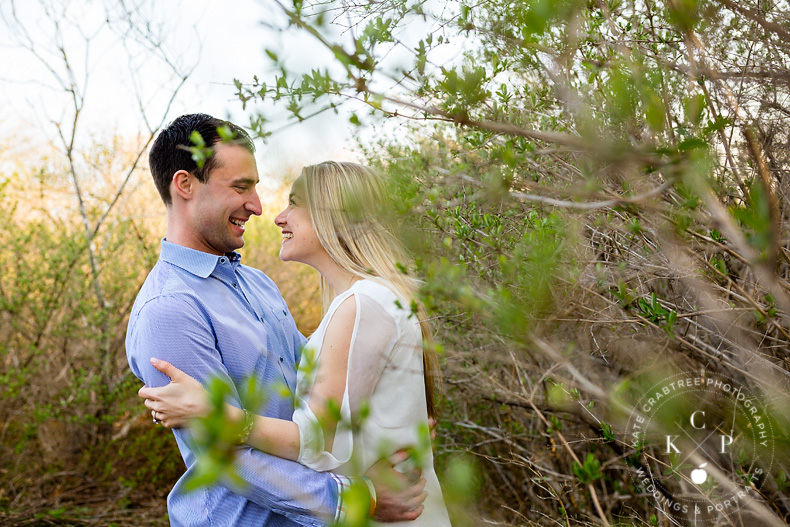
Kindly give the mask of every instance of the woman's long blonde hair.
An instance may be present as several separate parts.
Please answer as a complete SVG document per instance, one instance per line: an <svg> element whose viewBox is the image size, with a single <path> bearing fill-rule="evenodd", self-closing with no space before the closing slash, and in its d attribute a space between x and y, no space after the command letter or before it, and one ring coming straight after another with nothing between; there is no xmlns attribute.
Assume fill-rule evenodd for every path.
<svg viewBox="0 0 790 527"><path fill-rule="evenodd" d="M386 219L388 215L385 208L389 198L383 177L374 170L355 163L328 161L303 168L297 181L301 184L308 211L319 242L336 264L350 273L361 278L379 278L394 289L399 297L407 302L403 309L409 309L416 305L416 314L419 319L424 343L432 340L431 332L424 309L416 299L418 283L399 268L397 264L406 265L409 258L399 239L395 236L393 227ZM439 380L437 358L430 346L423 346L423 360L428 416L435 416L434 392ZM322 297L325 310L333 297L328 284L322 277L321 281Z"/></svg>

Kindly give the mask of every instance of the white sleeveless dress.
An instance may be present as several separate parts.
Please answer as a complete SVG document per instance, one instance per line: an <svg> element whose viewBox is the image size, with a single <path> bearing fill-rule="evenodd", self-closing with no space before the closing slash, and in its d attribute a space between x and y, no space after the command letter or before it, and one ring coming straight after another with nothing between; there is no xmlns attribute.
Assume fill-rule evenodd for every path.
<svg viewBox="0 0 790 527"><path fill-rule="evenodd" d="M416 447L417 453L414 457L421 467L428 495L421 516L413 522L391 523L385 525L397 525L441 527L451 525L433 464L424 384L422 338L418 320L410 311L408 304L398 298L390 288L372 279L359 280L334 299L320 325L307 342L297 375L296 409L292 418L300 430L300 445L299 462L317 471L329 471L348 476L360 475L377 461L403 448ZM325 451L323 434L316 418L309 406L309 402L322 344L328 324L338 307L351 296L356 303L356 318L352 335L345 391L340 408L341 421L336 431L331 452ZM358 416L367 412L359 427Z"/></svg>

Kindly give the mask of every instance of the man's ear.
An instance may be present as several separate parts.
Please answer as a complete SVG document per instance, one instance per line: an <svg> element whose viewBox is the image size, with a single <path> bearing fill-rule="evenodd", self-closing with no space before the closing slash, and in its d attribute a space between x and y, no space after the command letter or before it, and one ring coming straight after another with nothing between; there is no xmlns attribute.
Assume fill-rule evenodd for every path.
<svg viewBox="0 0 790 527"><path fill-rule="evenodd" d="M174 192L180 197L185 200L188 200L192 198L195 185L195 178L188 172L184 170L179 170L173 175L171 195Z"/></svg>

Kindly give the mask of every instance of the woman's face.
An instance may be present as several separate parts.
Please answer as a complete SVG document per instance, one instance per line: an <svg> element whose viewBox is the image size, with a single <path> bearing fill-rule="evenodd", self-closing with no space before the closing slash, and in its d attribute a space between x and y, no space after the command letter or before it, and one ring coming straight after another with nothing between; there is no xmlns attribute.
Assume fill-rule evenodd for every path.
<svg viewBox="0 0 790 527"><path fill-rule="evenodd" d="M284 261L295 261L307 264L319 269L321 262L328 258L328 254L319 241L312 224L304 195L304 186L301 176L294 183L290 192L288 206L275 217L274 222L282 231L282 244L279 257Z"/></svg>

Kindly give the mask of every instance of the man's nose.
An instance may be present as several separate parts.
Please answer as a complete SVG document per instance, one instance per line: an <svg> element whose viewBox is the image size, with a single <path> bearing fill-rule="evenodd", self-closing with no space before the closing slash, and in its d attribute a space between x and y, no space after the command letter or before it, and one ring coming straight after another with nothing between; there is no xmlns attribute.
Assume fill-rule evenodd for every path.
<svg viewBox="0 0 790 527"><path fill-rule="evenodd" d="M260 216L262 213L262 207L259 196L256 189L253 189L251 198L247 202L245 205L246 209L255 215Z"/></svg>

